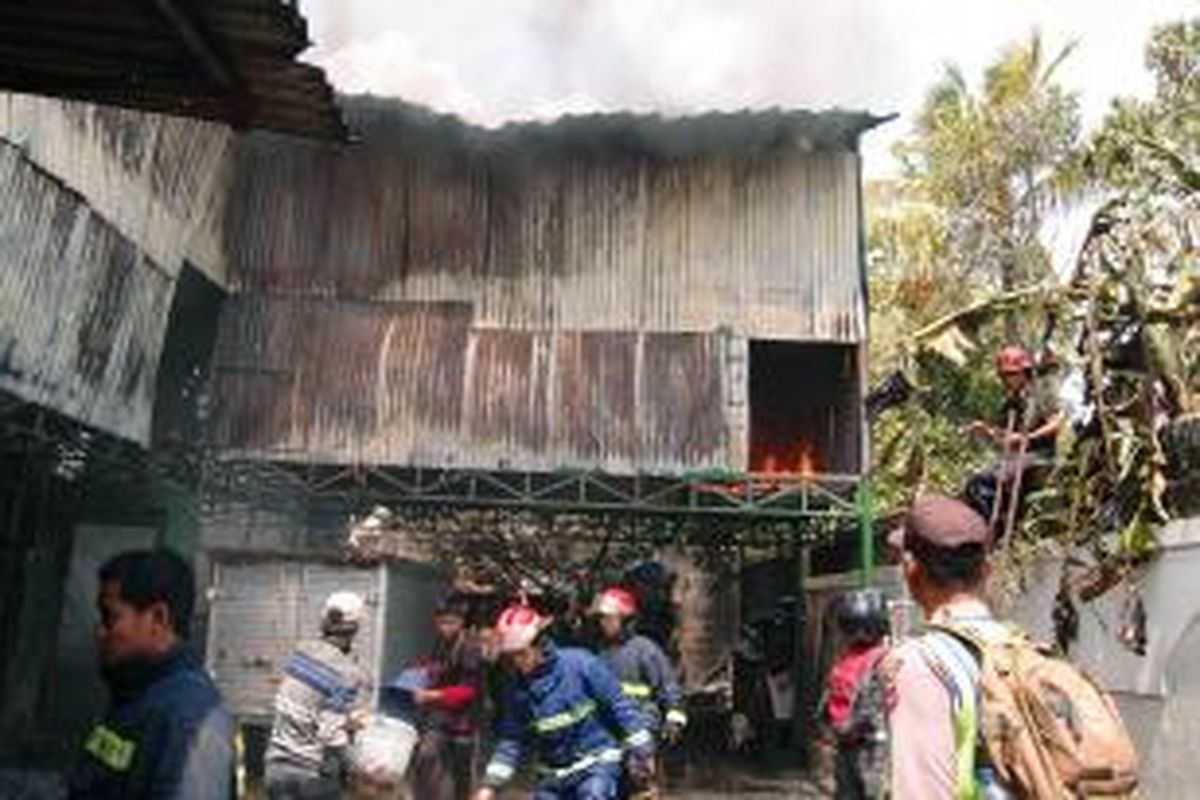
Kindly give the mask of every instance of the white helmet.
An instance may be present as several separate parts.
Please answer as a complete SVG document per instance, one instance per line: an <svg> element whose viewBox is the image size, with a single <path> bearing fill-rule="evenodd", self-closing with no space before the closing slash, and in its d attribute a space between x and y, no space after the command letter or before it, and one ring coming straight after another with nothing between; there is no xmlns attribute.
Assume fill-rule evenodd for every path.
<svg viewBox="0 0 1200 800"><path fill-rule="evenodd" d="M345 626L357 626L361 624L365 615L365 601L360 594L350 591L338 591L329 595L324 603L323 618L324 623Z"/></svg>
<svg viewBox="0 0 1200 800"><path fill-rule="evenodd" d="M539 635L549 624L550 620L528 606L518 604L506 608L499 617L495 628L497 649L501 653L512 653L523 649L533 644Z"/></svg>

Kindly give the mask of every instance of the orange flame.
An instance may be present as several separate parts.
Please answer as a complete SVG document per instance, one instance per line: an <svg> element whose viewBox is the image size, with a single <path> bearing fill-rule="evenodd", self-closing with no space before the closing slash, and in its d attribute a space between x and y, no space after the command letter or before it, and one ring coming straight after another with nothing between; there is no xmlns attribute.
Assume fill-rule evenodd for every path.
<svg viewBox="0 0 1200 800"><path fill-rule="evenodd" d="M820 473L820 463L814 448L807 442L799 441L781 449L765 452L752 468L757 472L774 475L799 475L805 477L810 477Z"/></svg>

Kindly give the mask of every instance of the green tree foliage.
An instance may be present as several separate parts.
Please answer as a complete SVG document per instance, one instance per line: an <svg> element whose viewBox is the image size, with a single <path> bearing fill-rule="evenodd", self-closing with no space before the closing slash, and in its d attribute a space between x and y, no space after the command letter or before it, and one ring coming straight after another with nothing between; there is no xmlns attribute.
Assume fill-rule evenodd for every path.
<svg viewBox="0 0 1200 800"><path fill-rule="evenodd" d="M1168 482L1176 481L1164 443L1182 421L1195 428L1200 361L1200 19L1164 26L1153 33L1145 53L1157 90L1149 100L1117 99L1101 126L1082 144L1075 139L1074 100L1047 80L1060 58L1041 68L1039 43L1011 50L986 73L982 97L971 96L960 76L950 75L932 91L914 139L904 145L905 178L892 192L908 200L872 220L873 276L886 339L873 347L885 366L905 368L919 386L917 402L876 426L878 472L897 498L933 478L943 489L958 486L976 455L956 436L958 420L975 415L987 397L988 360L972 356L1012 334L1012 320L1025 319L1027 331L1053 332L1063 371L1081 375L1090 412L1087 423L1061 444L1061 464L1045 488L1034 497L1015 550L1052 538L1091 553L1100 589L1125 576L1154 551L1154 531L1172 512ZM1039 266L1038 215L1067 195L1096 207L1072 273L1060 281ZM977 253L989 279L969 292L966 272L952 253ZM1044 133L1043 140L989 136L1003 130ZM984 143L999 150L971 163L968 155Z"/></svg>
<svg viewBox="0 0 1200 800"><path fill-rule="evenodd" d="M1080 129L1078 98L1055 82L1056 71L1074 48L1070 44L1048 59L1040 36L1035 33L1026 42L1009 47L985 72L979 92L974 92L960 70L951 66L930 92L917 118L914 134L897 148L906 180L925 201L942 210L945 244L957 277L978 286L1008 290L1048 276L1051 262L1039 236L1046 212L1061 194L1064 172L1073 162Z"/></svg>
<svg viewBox="0 0 1200 800"><path fill-rule="evenodd" d="M1037 500L1025 526L1030 538L1054 536L1090 547L1099 565L1136 563L1154 551L1156 528L1169 517L1168 482L1185 477L1171 472L1163 442L1179 419L1195 413L1200 344L1200 43L1200 19L1163 26L1154 32L1146 48L1147 66L1155 77L1156 91L1150 100L1117 99L1103 124L1086 145L1080 160L1086 177L1100 201L1078 259L1064 306L1071 317L1095 412L1092 434L1073 443L1055 480Z"/></svg>
<svg viewBox="0 0 1200 800"><path fill-rule="evenodd" d="M923 354L913 348L910 333L971 302L1051 275L1049 254L1038 237L1046 212L1058 202L1078 169L1079 114L1077 97L1054 81L1055 72L1074 47L1069 44L1049 58L1037 33L1005 50L985 72L976 91L957 67L949 66L927 96L911 135L896 146L903 173L897 182L872 188L868 244L872 285L872 365L875 378L899 369L917 379L917 401L880 420L872 430L877 462L888 466L877 475L877 496L882 504L900 503L926 488L955 491L967 474L990 458L988 450L960 433L964 423L991 414L1000 401L989 358L965 358L1020 336L1019 316L1010 314L1006 330L962 330L956 326ZM954 364L936 355L939 348Z"/></svg>

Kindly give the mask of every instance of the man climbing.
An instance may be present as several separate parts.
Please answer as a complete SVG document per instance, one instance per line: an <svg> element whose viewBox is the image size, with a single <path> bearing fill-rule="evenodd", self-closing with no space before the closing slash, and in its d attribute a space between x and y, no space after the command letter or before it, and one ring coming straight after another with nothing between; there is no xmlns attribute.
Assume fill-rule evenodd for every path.
<svg viewBox="0 0 1200 800"><path fill-rule="evenodd" d="M367 688L370 681L352 653L352 646L365 615L364 599L354 592L340 591L330 594L325 603L318 639L302 642L283 665L283 677L275 698L275 718L265 757L267 794L273 800L339 798L349 781L351 743L369 698Z"/></svg>
<svg viewBox="0 0 1200 800"><path fill-rule="evenodd" d="M637 602L632 593L617 587L611 587L598 594L592 607L592 614L598 618L602 640L599 655L610 666L620 682L622 690L643 712L652 730L664 743L675 744L680 740L687 721L683 705L683 696L672 665L663 651L653 640L636 632Z"/></svg>
<svg viewBox="0 0 1200 800"><path fill-rule="evenodd" d="M971 477L964 490L963 499L992 524L997 535L1003 533L1005 512L1012 495L1016 495L1017 502L1042 483L1048 470L1054 463L1057 436L1062 422L1057 397L1044 382L1034 381L1034 360L1027 350L1017 345L1007 345L998 351L995 358L996 371L1005 389L1005 400L999 424L976 420L967 427L967 433L990 440L1000 453L1001 461L989 469Z"/></svg>
<svg viewBox="0 0 1200 800"><path fill-rule="evenodd" d="M617 796L624 761L634 784L643 785L652 777L654 742L646 721L624 694L612 673L597 657L583 650L557 647L544 635L550 620L528 606L514 605L501 612L495 631L497 650L515 675L502 705L496 730L497 742L475 800L494 800L497 790L511 780L527 754L536 758L538 779L534 800L614 800Z"/></svg>
<svg viewBox="0 0 1200 800"><path fill-rule="evenodd" d="M421 737L413 763L412 782L415 796L427 800L464 800L470 796L476 735L477 704L481 694L483 667L480 647L467 627L469 608L466 598L451 594L439 604L433 615L437 638L432 656L423 664L429 676L429 687L413 691L413 699L421 712Z"/></svg>

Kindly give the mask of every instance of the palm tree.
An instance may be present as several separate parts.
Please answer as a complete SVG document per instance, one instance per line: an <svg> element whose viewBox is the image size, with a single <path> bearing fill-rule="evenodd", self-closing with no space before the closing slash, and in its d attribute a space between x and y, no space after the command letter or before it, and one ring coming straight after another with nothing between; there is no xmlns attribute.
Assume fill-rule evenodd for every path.
<svg viewBox="0 0 1200 800"><path fill-rule="evenodd" d="M926 199L945 210L947 231L958 276L983 285L979 288L1010 290L1051 274L1050 256L1038 238L1047 211L1065 200L1064 188L1075 184L1067 179L1077 173L1076 147L1080 129L1077 97L1054 82L1057 72L1076 46L1070 42L1047 60L1040 35L1035 31L1027 41L1010 47L984 73L981 89L974 91L958 68L950 64L928 95L916 119L915 134L897 149L911 186ZM1015 314L1006 322L1006 335L1019 339Z"/></svg>

